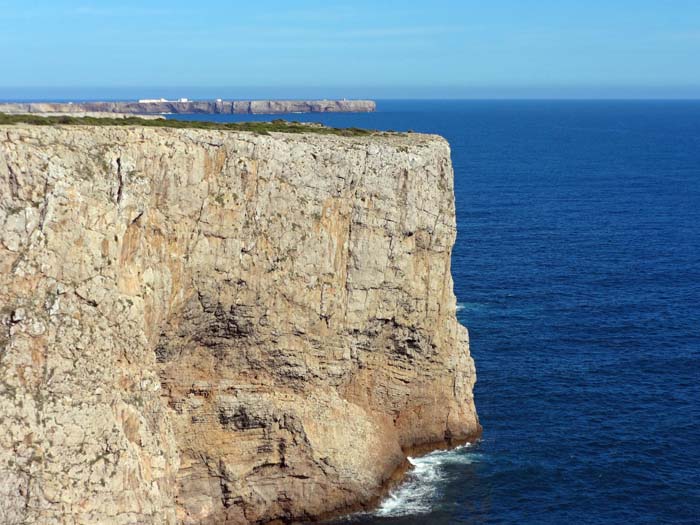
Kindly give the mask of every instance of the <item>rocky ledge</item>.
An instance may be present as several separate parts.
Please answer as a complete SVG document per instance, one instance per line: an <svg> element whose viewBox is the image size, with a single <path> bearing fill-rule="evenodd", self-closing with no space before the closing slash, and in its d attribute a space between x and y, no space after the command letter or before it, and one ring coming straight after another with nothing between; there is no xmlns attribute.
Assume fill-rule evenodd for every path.
<svg viewBox="0 0 700 525"><path fill-rule="evenodd" d="M36 126L0 125L0 521L4 524L221 524L243 524L311 518L371 503L413 447L446 445L466 439L480 430L472 398L475 373L466 330L456 320L450 257L456 231L449 145L441 137L414 134L349 137L309 133L297 134L110 126Z"/></svg>
<svg viewBox="0 0 700 525"><path fill-rule="evenodd" d="M296 113L351 112L373 112L376 108L375 102L370 100L314 100L310 101L296 100L217 101L164 101L157 100L148 102L127 101L115 102L85 102L65 103L43 102L17 103L0 103L0 113L12 114L29 113L49 114L54 113L68 114L81 113L119 113L148 115L149 114L273 114Z"/></svg>

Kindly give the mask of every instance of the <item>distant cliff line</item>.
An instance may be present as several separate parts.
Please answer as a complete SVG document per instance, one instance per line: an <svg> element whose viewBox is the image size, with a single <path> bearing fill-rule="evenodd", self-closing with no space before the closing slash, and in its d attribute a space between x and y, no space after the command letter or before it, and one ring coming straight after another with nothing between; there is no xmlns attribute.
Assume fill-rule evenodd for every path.
<svg viewBox="0 0 700 525"><path fill-rule="evenodd" d="M213 101L197 101L187 100L173 101L161 100L147 101L79 102L48 102L0 103L0 112L9 114L28 113L89 113L156 114L271 114L298 113L353 112L374 112L377 104L370 100L278 100L226 101L221 99Z"/></svg>

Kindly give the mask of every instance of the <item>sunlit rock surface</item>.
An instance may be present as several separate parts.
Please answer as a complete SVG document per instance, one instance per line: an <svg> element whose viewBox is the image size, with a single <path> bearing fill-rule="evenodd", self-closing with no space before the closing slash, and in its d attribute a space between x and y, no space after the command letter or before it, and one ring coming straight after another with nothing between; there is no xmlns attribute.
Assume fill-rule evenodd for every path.
<svg viewBox="0 0 700 525"><path fill-rule="evenodd" d="M315 516L370 501L404 459L403 448L464 440L479 429L472 396L475 374L466 330L457 322L449 260L456 232L450 147L441 137L415 134L350 137L145 128L0 126L0 522L7 524L248 523Z"/></svg>

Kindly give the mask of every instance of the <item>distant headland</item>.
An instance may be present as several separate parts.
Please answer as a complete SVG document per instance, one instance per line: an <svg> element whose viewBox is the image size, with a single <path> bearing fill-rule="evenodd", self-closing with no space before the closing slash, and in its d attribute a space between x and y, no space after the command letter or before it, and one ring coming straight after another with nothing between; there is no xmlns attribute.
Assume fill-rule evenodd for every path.
<svg viewBox="0 0 700 525"><path fill-rule="evenodd" d="M184 98L176 100L162 99L144 99L136 101L74 102L40 102L0 103L0 113L12 114L25 113L52 114L111 113L145 115L168 114L273 114L296 113L353 112L374 112L377 104L371 100L242 100L191 100Z"/></svg>

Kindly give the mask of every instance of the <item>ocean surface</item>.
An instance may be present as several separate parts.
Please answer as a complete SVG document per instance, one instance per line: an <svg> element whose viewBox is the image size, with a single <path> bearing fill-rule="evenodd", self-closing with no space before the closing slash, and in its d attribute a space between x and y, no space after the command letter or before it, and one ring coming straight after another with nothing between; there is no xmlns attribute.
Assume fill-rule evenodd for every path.
<svg viewBox="0 0 700 525"><path fill-rule="evenodd" d="M374 512L353 516L340 523L402 525L435 524L615 524L700 523L700 102L628 101L380 101L376 114L285 115L281 118L321 122L331 125L439 133L450 141L454 166L458 230L452 265L460 319L470 329L472 350L477 366L476 404L484 430L482 440L470 446L413 459L414 471ZM220 120L269 120L272 116L205 117Z"/></svg>

